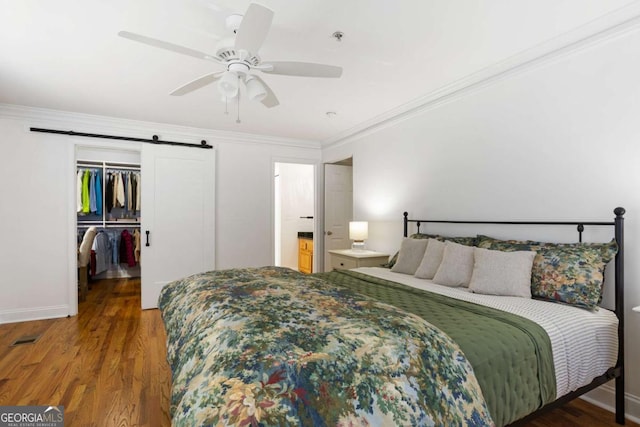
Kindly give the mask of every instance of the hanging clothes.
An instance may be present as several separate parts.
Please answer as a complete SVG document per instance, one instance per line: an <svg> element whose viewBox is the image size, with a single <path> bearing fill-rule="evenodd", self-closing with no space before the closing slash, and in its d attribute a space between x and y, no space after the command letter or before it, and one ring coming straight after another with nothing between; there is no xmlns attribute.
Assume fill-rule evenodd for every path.
<svg viewBox="0 0 640 427"><path fill-rule="evenodd" d="M114 178L112 173L108 171L105 186L105 207L108 213L110 213L113 207L113 190Z"/></svg>
<svg viewBox="0 0 640 427"><path fill-rule="evenodd" d="M102 187L102 175L100 171L96 171L95 186L96 209L96 215L102 215L103 208Z"/></svg>
<svg viewBox="0 0 640 427"><path fill-rule="evenodd" d="M120 239L121 233L115 230L109 230L106 232L109 238L109 243L111 250L111 263L117 265L119 264Z"/></svg>
<svg viewBox="0 0 640 427"><path fill-rule="evenodd" d="M140 263L141 251L141 235L140 230L136 229L135 229L133 233L134 243L134 257L135 261L139 264Z"/></svg>
<svg viewBox="0 0 640 427"><path fill-rule="evenodd" d="M136 173L136 211L140 211L141 209L141 175L140 173Z"/></svg>
<svg viewBox="0 0 640 427"><path fill-rule="evenodd" d="M111 253L110 240L108 235L103 231L99 231L95 236L92 249L95 253L95 274L99 274L104 271L106 271L111 263Z"/></svg>
<svg viewBox="0 0 640 427"><path fill-rule="evenodd" d="M128 172L130 173L127 173L127 210L130 211L135 211L135 209L133 203L133 192L132 183L131 176L132 178L132 173Z"/></svg>
<svg viewBox="0 0 640 427"><path fill-rule="evenodd" d="M82 195L83 171L78 169L76 183L77 187L76 191L77 211L78 213L82 212L83 205L82 202Z"/></svg>
<svg viewBox="0 0 640 427"><path fill-rule="evenodd" d="M126 262L130 268L136 266L134 251L133 237L129 231L125 229L121 232L120 252L120 256L121 262Z"/></svg>
<svg viewBox="0 0 640 427"><path fill-rule="evenodd" d="M127 201L127 197L126 178L126 173L121 171L120 175L122 184L123 192L124 197L121 206L125 212L127 209L126 203Z"/></svg>
<svg viewBox="0 0 640 427"><path fill-rule="evenodd" d="M89 209L90 213L95 213L97 208L96 205L95 179L95 175L96 175L94 171L90 171L89 190Z"/></svg>
<svg viewBox="0 0 640 427"><path fill-rule="evenodd" d="M135 173L131 173L131 195L132 193L131 202L131 207L132 213L136 214L135 213L137 209L136 203L136 199L137 193L136 195L137 190L136 183L136 175Z"/></svg>
<svg viewBox="0 0 640 427"><path fill-rule="evenodd" d="M121 172L116 172L116 186L115 191L116 199L116 203L114 203L114 206L119 207L124 207L125 203L125 199L124 186L123 177Z"/></svg>
<svg viewBox="0 0 640 427"><path fill-rule="evenodd" d="M113 207L116 208L118 207L117 200L117 194L118 178L118 174L117 172L113 172Z"/></svg>
<svg viewBox="0 0 640 427"><path fill-rule="evenodd" d="M90 170L85 170L83 175L82 188L82 213L86 214L90 213L89 187L90 175Z"/></svg>

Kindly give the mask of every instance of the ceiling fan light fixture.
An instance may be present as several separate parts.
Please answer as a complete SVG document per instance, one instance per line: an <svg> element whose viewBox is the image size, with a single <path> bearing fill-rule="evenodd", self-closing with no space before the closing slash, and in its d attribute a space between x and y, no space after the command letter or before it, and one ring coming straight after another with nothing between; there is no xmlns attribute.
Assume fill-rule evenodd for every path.
<svg viewBox="0 0 640 427"><path fill-rule="evenodd" d="M265 98L267 94L266 89L260 81L254 77L250 76L246 81L247 96L254 101L261 101Z"/></svg>
<svg viewBox="0 0 640 427"><path fill-rule="evenodd" d="M222 95L228 98L234 98L238 93L238 79L236 74L230 71L226 71L223 75L218 82L218 88Z"/></svg>

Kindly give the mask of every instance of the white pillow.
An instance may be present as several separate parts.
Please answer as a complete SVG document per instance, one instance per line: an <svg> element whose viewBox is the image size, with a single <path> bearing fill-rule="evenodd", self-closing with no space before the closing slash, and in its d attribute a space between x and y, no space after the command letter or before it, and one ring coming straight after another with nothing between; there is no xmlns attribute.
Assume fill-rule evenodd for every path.
<svg viewBox="0 0 640 427"><path fill-rule="evenodd" d="M439 241L435 239L429 238L425 253L423 258L415 273L415 277L426 279L433 279L442 260L445 246L445 242Z"/></svg>
<svg viewBox="0 0 640 427"><path fill-rule="evenodd" d="M404 238L403 242L402 242L397 261L391 269L391 271L399 273L409 274L413 275L421 262L427 246L427 239L418 239Z"/></svg>
<svg viewBox="0 0 640 427"><path fill-rule="evenodd" d="M446 240L442 261L433 279L434 283L442 285L454 287L461 286L468 286L472 275L474 264L474 247L467 246L447 241Z"/></svg>
<svg viewBox="0 0 640 427"><path fill-rule="evenodd" d="M524 251L506 252L481 248L474 248L474 254L475 262L472 277L468 288L475 293L506 296L514 296L526 298L531 298L531 277L532 267L536 252L532 251Z"/></svg>

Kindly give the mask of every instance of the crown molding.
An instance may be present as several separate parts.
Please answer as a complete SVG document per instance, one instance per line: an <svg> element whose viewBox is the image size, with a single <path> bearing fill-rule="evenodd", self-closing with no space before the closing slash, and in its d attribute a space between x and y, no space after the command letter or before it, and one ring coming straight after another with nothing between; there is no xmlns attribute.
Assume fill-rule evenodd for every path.
<svg viewBox="0 0 640 427"><path fill-rule="evenodd" d="M30 121L30 127L57 127L61 130L72 130L78 132L98 133L103 132L114 132L125 133L131 137L149 138L154 134L164 139L178 138L198 145L203 138L216 149L216 144L223 143L234 143L283 146L287 147L311 149L320 149L320 143L316 141L301 140L290 138L283 138L252 134L182 126L155 122L150 122L73 112L10 104L0 104L0 117Z"/></svg>
<svg viewBox="0 0 640 427"><path fill-rule="evenodd" d="M594 46L625 35L640 28L640 0L634 2L566 33L532 47L442 87L432 92L386 112L323 141L322 148L326 149L343 145L411 118L424 112L467 95L475 91L516 75L550 63L555 62Z"/></svg>

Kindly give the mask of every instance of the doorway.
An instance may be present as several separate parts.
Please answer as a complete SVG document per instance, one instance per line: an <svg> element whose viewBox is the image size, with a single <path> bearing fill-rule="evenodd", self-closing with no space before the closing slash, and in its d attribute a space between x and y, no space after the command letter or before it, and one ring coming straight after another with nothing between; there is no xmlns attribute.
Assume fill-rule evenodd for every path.
<svg viewBox="0 0 640 427"><path fill-rule="evenodd" d="M140 219L141 213L139 197L141 171L140 167L141 153L136 149L123 149L107 148L97 144L89 145L79 143L75 144L74 169L75 184L73 188L74 214L74 238L77 250L77 292L78 302L84 302L90 296L95 297L95 289L103 287L115 281L126 287L129 279L140 280ZM122 194L119 198L114 191L118 186L116 180L122 190Z"/></svg>
<svg viewBox="0 0 640 427"><path fill-rule="evenodd" d="M353 220L353 186L352 157L338 162L324 164L324 271L331 271L331 263L328 250L342 249L346 249L350 248L351 244L348 231L349 221Z"/></svg>
<svg viewBox="0 0 640 427"><path fill-rule="evenodd" d="M274 162L274 222L273 226L274 234L274 265L305 272L315 271L313 264L313 247L315 223L315 166L311 164L284 162ZM303 265L300 265L302 249Z"/></svg>

